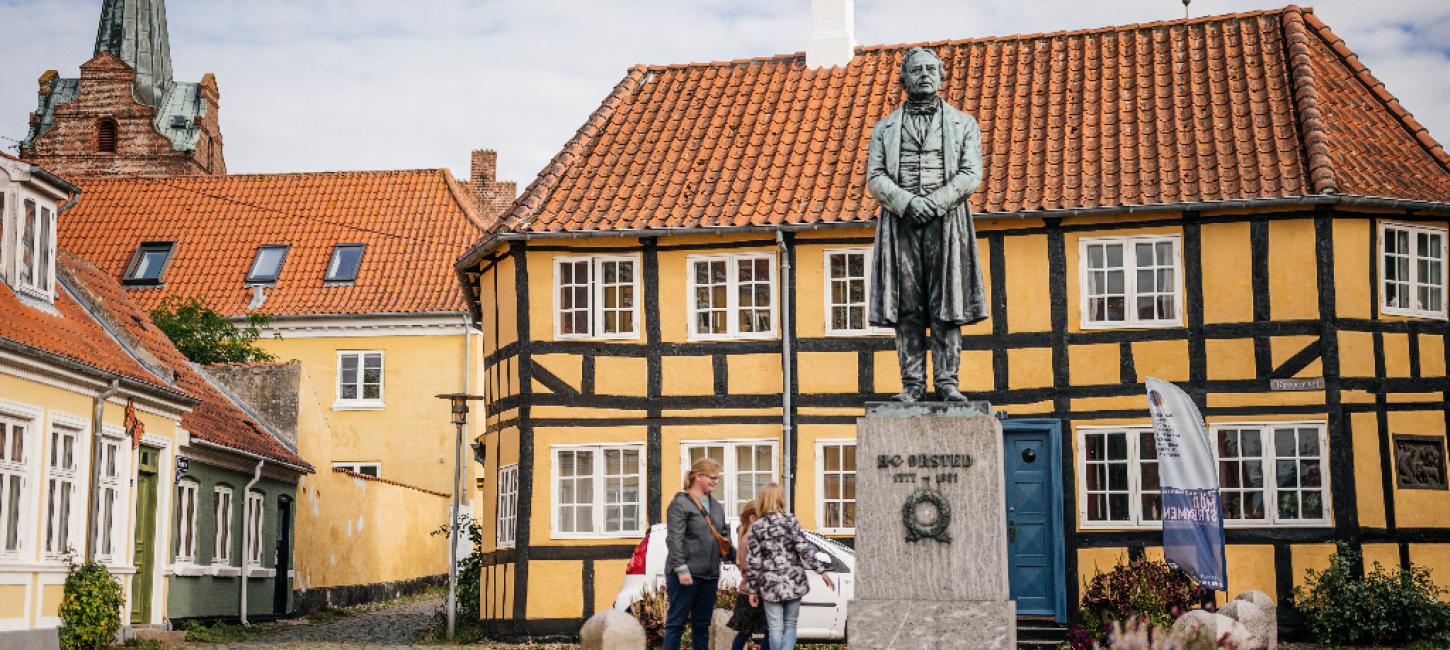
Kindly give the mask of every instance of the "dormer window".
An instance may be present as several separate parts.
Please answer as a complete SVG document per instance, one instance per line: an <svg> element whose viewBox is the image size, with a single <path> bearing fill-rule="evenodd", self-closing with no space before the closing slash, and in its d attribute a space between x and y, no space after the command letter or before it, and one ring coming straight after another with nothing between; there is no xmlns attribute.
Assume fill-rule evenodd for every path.
<svg viewBox="0 0 1450 650"><path fill-rule="evenodd" d="M325 282L332 283L348 283L356 281L365 246L364 244L338 244L334 250L326 273Z"/></svg>
<svg viewBox="0 0 1450 650"><path fill-rule="evenodd" d="M22 288L49 298L52 288L54 273L53 265L55 221L53 208L32 198L26 198L21 205L17 247L18 251L18 283Z"/></svg>
<svg viewBox="0 0 1450 650"><path fill-rule="evenodd" d="M97 139L97 150L101 153L116 153L117 149L118 133L118 128L115 120L108 118L103 118L98 122Z"/></svg>
<svg viewBox="0 0 1450 650"><path fill-rule="evenodd" d="M136 285L159 285L166 266L175 247L175 242L143 242L138 248L130 264L123 280L125 284Z"/></svg>
<svg viewBox="0 0 1450 650"><path fill-rule="evenodd" d="M262 245L258 250L246 279L246 284L271 284L277 281L283 264L290 249L289 245Z"/></svg>

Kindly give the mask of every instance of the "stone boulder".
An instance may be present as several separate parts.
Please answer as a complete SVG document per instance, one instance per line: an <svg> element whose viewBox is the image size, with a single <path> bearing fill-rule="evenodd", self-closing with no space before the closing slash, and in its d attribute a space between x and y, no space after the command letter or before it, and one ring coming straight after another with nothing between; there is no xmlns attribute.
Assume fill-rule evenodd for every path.
<svg viewBox="0 0 1450 650"><path fill-rule="evenodd" d="M1225 648L1253 648L1247 629L1234 619L1219 613L1202 610L1191 610L1176 620L1171 631L1172 636L1180 642L1185 649L1190 650Z"/></svg>
<svg viewBox="0 0 1450 650"><path fill-rule="evenodd" d="M732 615L731 610L721 609L715 609L712 616L710 631L710 650L729 650L736 635L736 631L728 627L727 623Z"/></svg>
<svg viewBox="0 0 1450 650"><path fill-rule="evenodd" d="M638 621L628 613L618 609L606 609L589 618L580 630L581 650L638 650L645 647L646 641L645 631Z"/></svg>
<svg viewBox="0 0 1450 650"><path fill-rule="evenodd" d="M1242 593L1227 604L1221 611L1244 624L1256 642L1262 644L1255 646L1277 650L1277 610L1274 601L1263 592L1253 590ZM1252 613L1244 613L1246 605L1258 611L1257 617Z"/></svg>

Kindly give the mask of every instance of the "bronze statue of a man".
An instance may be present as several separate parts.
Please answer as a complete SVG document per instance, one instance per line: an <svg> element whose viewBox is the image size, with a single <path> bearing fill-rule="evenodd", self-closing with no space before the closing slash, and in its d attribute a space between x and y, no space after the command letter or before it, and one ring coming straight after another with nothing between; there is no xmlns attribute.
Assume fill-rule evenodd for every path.
<svg viewBox="0 0 1450 650"><path fill-rule="evenodd" d="M873 326L894 328L904 390L892 399L908 402L924 399L926 388L925 374L929 328L934 388L942 401L967 401L958 388L961 341L960 327L988 318L973 224L967 201L982 179L980 133L975 118L944 102L937 94L944 76L941 61L931 49L913 48L903 58L899 80L909 99L874 126L871 134L867 175L869 192L883 205L874 242L871 275L873 285L868 320Z"/></svg>

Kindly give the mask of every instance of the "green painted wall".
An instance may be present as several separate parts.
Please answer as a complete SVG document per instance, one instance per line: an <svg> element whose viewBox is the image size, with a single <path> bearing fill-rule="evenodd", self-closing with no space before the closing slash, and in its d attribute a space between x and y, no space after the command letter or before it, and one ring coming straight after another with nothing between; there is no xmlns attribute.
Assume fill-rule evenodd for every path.
<svg viewBox="0 0 1450 650"><path fill-rule="evenodd" d="M233 494L230 566L239 568L243 557L245 502L243 489L252 477L251 473L232 470L202 463L193 458L183 480L197 483L196 565L211 567L214 546L215 520L214 488L218 485L231 487ZM239 615L240 590L239 577L170 575L167 614L169 618L234 617ZM279 521L279 502L284 499L292 504L292 539L295 540L296 502L296 485L263 477L251 490L264 496L262 543L262 566L275 570L277 542L280 538ZM283 580L287 585L287 611L293 608L291 584L283 574L270 578L252 577L248 583L248 618L275 615L274 592L276 580ZM169 541L168 553L175 559L177 547L177 485L168 486L171 491L173 537Z"/></svg>

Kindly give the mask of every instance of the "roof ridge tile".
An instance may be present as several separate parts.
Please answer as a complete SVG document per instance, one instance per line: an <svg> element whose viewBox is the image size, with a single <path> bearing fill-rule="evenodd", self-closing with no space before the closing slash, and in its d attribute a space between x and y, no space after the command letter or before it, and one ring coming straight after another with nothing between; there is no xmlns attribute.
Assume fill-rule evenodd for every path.
<svg viewBox="0 0 1450 650"><path fill-rule="evenodd" d="M1300 10L1294 10L1283 13L1282 22L1288 47L1290 75L1295 107L1299 118L1299 125L1305 149L1304 156L1309 173L1313 191L1320 194L1337 194L1338 189L1323 122L1323 114L1319 106L1318 89L1313 72L1304 15Z"/></svg>

